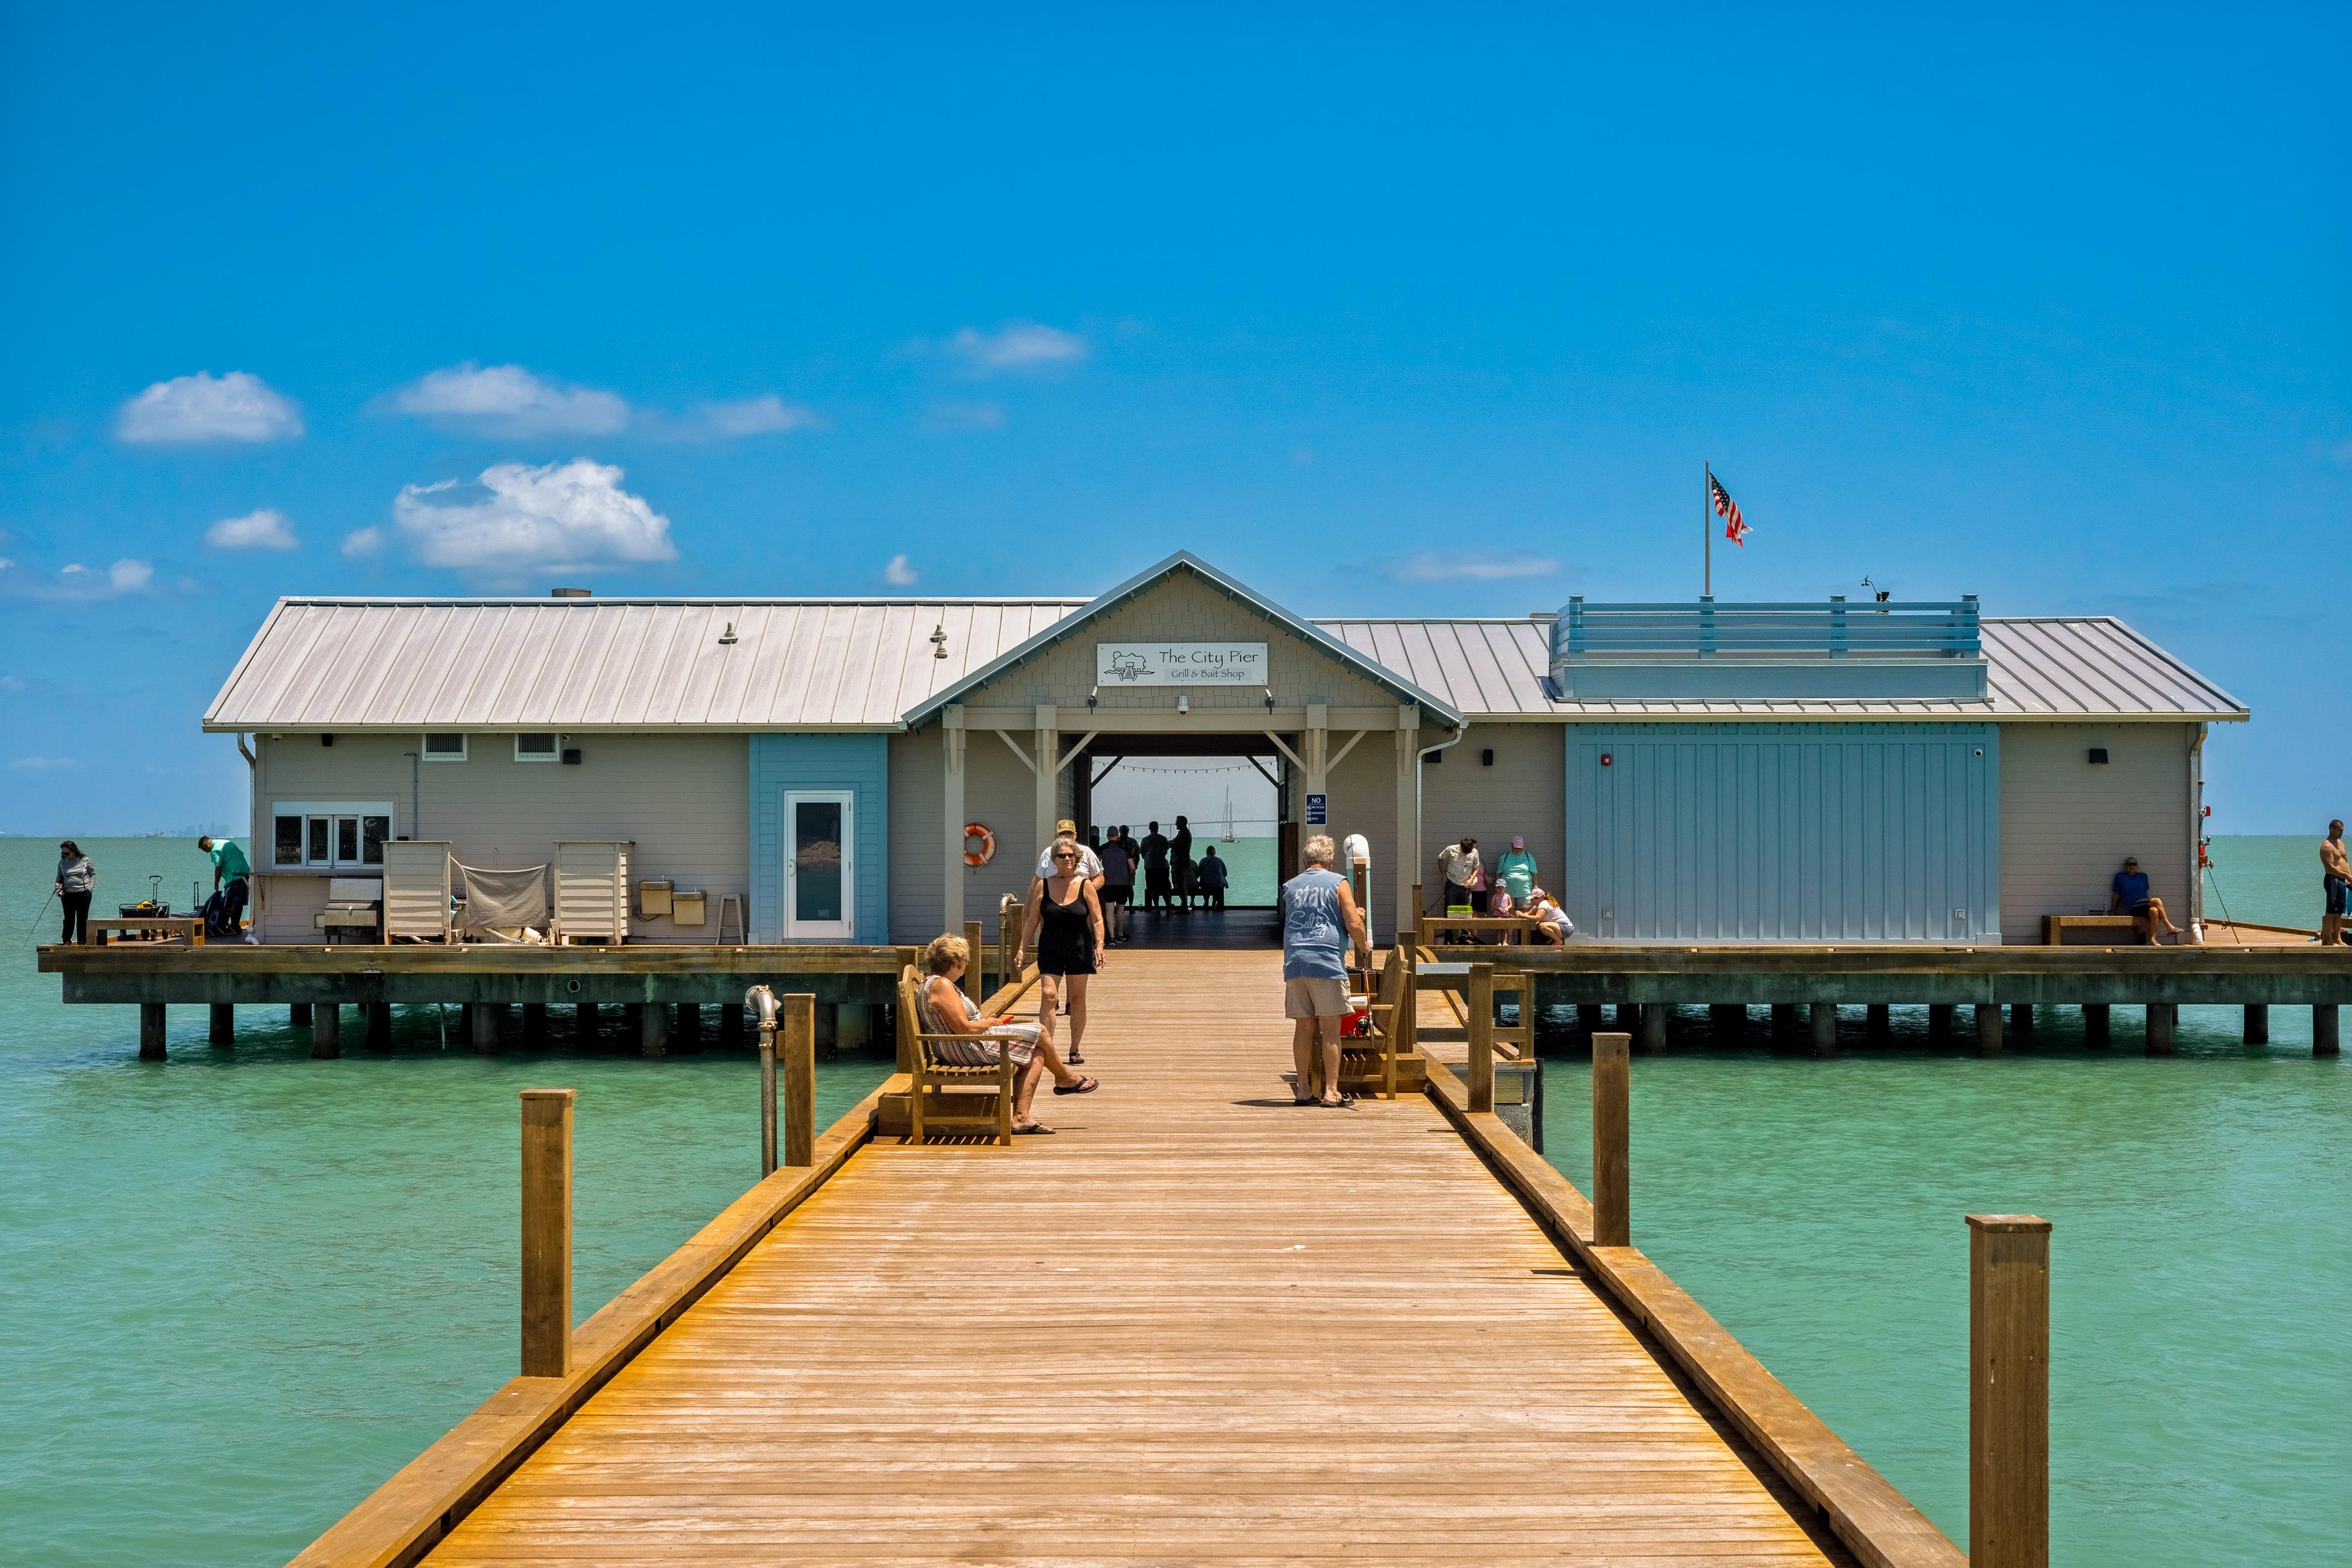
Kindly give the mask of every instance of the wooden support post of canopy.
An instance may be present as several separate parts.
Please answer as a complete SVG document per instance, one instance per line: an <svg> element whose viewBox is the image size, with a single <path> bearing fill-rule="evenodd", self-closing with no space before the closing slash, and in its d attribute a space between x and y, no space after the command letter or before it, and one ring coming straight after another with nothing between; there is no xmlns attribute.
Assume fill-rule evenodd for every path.
<svg viewBox="0 0 2352 1568"><path fill-rule="evenodd" d="M1969 1562L1977 1568L2046 1568L2049 1555L2048 1399L2050 1222L2030 1215L1970 1215L1965 1217L1970 1231L1969 1323Z"/></svg>
<svg viewBox="0 0 2352 1568"><path fill-rule="evenodd" d="M1420 730L1419 705L1409 703L1398 706L1396 749L1397 863L1393 876L1398 902L1396 931L1401 934L1411 931L1418 942L1422 866L1420 835L1420 774L1418 751ZM1285 876L1294 868L1284 868Z"/></svg>
<svg viewBox="0 0 2352 1568"><path fill-rule="evenodd" d="M1035 709L1035 728L1034 732L1034 836L1033 844L1020 847L1023 866L1032 865L1032 858L1052 842L1059 812L1059 787L1061 764L1057 711L1053 704L1038 704ZM979 951L975 942L974 954L976 963Z"/></svg>
<svg viewBox="0 0 2352 1568"><path fill-rule="evenodd" d="M813 994L789 994L782 998L782 1163L788 1167L806 1168L814 1163L815 999Z"/></svg>
<svg viewBox="0 0 2352 1568"><path fill-rule="evenodd" d="M966 868L965 854L967 731L965 710L961 704L949 704L941 713L941 731L944 758L943 792L946 854L943 870L944 904L940 930L951 932L961 930L964 918Z"/></svg>
<svg viewBox="0 0 2352 1568"><path fill-rule="evenodd" d="M572 1297L572 1155L574 1090L568 1089L526 1089L521 1090L521 1376L564 1377L571 1372Z"/></svg>
<svg viewBox="0 0 2352 1568"><path fill-rule="evenodd" d="M1593 1137L1592 1241L1595 1246L1630 1246L1629 1146L1630 1088L1630 1037L1622 1032L1594 1035L1591 1079Z"/></svg>
<svg viewBox="0 0 2352 1568"><path fill-rule="evenodd" d="M1465 1006L1468 1049L1467 1065L1468 1110L1474 1113L1494 1111L1494 971L1492 963L1475 963L1469 965Z"/></svg>

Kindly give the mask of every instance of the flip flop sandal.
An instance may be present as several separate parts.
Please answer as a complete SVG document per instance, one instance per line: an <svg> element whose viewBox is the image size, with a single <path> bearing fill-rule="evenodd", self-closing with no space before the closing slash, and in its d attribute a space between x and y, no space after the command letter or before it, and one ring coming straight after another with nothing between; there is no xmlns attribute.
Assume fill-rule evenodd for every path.
<svg viewBox="0 0 2352 1568"><path fill-rule="evenodd" d="M1079 1083L1068 1086L1055 1085L1052 1091L1057 1095L1079 1094L1091 1092L1099 1088L1099 1080L1090 1076L1083 1076Z"/></svg>
<svg viewBox="0 0 2352 1568"><path fill-rule="evenodd" d="M1313 1102L1323 1107L1334 1109L1350 1107L1356 1103L1356 1097L1352 1095L1343 1095L1339 1100L1318 1100Z"/></svg>
<svg viewBox="0 0 2352 1568"><path fill-rule="evenodd" d="M1084 1065L1085 1059L1081 1054L1074 1051L1065 1058L1066 1064L1076 1066Z"/></svg>
<svg viewBox="0 0 2352 1568"><path fill-rule="evenodd" d="M1014 1135L1053 1135L1056 1131L1041 1123L1033 1122L1029 1124L1013 1127L1012 1131Z"/></svg>

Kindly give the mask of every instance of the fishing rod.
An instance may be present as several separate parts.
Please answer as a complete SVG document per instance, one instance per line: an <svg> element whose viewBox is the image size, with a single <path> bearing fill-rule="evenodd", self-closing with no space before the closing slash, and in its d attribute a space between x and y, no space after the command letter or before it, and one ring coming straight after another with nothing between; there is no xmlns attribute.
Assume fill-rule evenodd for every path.
<svg viewBox="0 0 2352 1568"><path fill-rule="evenodd" d="M45 900L40 910L26 930L25 940L28 943L32 942L43 919L47 917L49 905L57 897L57 890L53 885L51 892Z"/></svg>

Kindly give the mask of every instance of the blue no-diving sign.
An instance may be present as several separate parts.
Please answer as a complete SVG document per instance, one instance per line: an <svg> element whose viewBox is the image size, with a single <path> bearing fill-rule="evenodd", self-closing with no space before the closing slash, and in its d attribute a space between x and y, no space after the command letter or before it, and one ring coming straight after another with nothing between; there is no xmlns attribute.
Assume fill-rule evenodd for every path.
<svg viewBox="0 0 2352 1568"><path fill-rule="evenodd" d="M1307 793L1306 796L1306 825L1312 826L1327 826L1327 795L1320 793Z"/></svg>

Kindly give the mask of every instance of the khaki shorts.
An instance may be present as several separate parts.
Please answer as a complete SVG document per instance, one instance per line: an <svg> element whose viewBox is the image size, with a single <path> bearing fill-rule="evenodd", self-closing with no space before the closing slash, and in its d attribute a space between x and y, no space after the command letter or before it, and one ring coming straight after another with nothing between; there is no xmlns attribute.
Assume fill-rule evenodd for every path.
<svg viewBox="0 0 2352 1568"><path fill-rule="evenodd" d="M1304 977L1286 980L1286 1016L1294 1019L1345 1016L1350 1010L1345 981L1331 977Z"/></svg>

